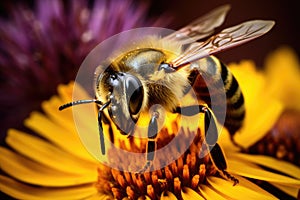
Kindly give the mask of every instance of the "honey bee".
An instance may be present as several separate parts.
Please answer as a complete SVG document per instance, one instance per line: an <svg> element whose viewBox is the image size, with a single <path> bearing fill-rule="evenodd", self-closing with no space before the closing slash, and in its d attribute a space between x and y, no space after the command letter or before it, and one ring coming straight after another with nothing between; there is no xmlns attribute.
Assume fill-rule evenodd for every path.
<svg viewBox="0 0 300 200"><path fill-rule="evenodd" d="M158 132L158 120L160 116L160 109L150 109L155 105L159 105L169 112L183 115L192 116L200 113L204 113L204 131L206 138L206 146L210 150L209 154L212 162L218 171L222 172L225 177L232 180L235 185L239 181L226 171L227 166L224 154L217 142L219 134L217 126L218 114L211 109L212 97L217 99L221 92L225 91L225 102L217 102L227 107L224 126L228 129L233 143L239 146L233 139L234 134L242 127L245 114L244 99L237 81L227 67L213 55L226 49L245 43L266 33L273 27L274 22L267 20L256 20L248 21L226 29L212 36L214 29L222 24L230 6L224 5L197 19L191 23L175 32L163 37L154 36L145 38L123 52L113 59L105 70L100 73L95 72L95 99L74 101L60 106L59 111L78 104L95 103L98 107L98 123L101 153L105 155L105 147L103 125L108 117L125 136L132 136L137 122L141 113L146 111L151 113L147 134L148 138L146 150L147 154L147 160L141 172L150 168L154 159L155 153L157 147L156 140ZM182 107L179 102L192 89L202 103ZM213 84L216 91L207 90ZM108 110L108 116L103 111ZM178 53L170 53L174 50Z"/></svg>

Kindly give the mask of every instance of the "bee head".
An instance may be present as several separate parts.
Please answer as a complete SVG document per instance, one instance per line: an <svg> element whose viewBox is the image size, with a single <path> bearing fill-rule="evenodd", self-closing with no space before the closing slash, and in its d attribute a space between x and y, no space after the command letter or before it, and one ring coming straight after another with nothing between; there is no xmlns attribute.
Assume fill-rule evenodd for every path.
<svg viewBox="0 0 300 200"><path fill-rule="evenodd" d="M134 127L138 119L140 113L144 104L146 104L146 98L144 98L145 90L140 79L133 75L129 73L121 72L113 72L110 70L104 72L97 77L96 82L96 99L80 100L71 102L63 105L59 107L59 110L63 110L67 108L75 105L92 103L96 103L99 108L99 112L101 112L107 108L111 119L122 133L126 135L132 133ZM103 98L104 94L106 94L106 99Z"/></svg>
<svg viewBox="0 0 300 200"><path fill-rule="evenodd" d="M133 131L134 126L138 119L140 111L141 111L143 106L145 102L145 98L144 97L145 91L141 81L139 78L127 72L118 72L106 71L104 76L104 80L107 90L108 88L107 99L112 103L108 106L108 110L110 117L118 128L125 134L128 134Z"/></svg>

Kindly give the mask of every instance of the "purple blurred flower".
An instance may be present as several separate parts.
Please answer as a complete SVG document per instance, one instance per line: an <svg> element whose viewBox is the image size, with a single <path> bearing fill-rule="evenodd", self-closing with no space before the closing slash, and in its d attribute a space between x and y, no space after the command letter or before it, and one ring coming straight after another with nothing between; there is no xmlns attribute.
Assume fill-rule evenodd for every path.
<svg viewBox="0 0 300 200"><path fill-rule="evenodd" d="M66 83L75 78L78 69L81 63L90 50L100 42L112 35L121 32L121 31L143 26L153 26L162 25L162 21L146 20L148 6L143 3L139 3L128 0L124 1L120 0L114 1L89 1L79 0L73 1L46 0L42 1L33 1L33 8L19 4L12 6L12 3L6 3L10 9L7 12L8 17L4 19L0 19L0 95L1 129L0 142L7 128L12 127L16 127L20 128L24 118L34 109L38 109L42 100L46 99L55 94L58 83Z"/></svg>

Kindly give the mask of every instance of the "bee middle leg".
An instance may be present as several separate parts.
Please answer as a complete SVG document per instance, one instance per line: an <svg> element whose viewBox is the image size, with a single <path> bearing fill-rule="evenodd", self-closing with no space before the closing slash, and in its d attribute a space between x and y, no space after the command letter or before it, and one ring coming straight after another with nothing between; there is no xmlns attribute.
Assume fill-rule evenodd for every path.
<svg viewBox="0 0 300 200"><path fill-rule="evenodd" d="M195 115L199 113L204 113L205 140L208 151L209 149L209 154L212 162L219 172L221 172L224 177L234 182L234 186L235 185L240 181L233 176L228 172L226 171L227 167L227 164L224 153L221 148L217 142L219 134L217 127L216 120L214 114L211 109L204 105L192 105L194 106L178 107L176 108L174 112L186 116L191 116Z"/></svg>
<svg viewBox="0 0 300 200"><path fill-rule="evenodd" d="M158 131L158 127L157 120L159 117L159 112L155 111L154 111L150 120L148 128L148 136L147 134L148 140L146 148L147 157L145 158L147 159L146 163L143 168L139 171L140 173L145 171L152 167L152 163L154 159L155 155L156 147L157 149L156 139Z"/></svg>

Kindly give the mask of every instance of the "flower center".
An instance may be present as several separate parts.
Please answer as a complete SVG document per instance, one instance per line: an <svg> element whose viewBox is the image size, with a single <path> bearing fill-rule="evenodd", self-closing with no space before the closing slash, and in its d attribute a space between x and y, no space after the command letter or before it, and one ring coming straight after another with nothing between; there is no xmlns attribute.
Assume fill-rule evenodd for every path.
<svg viewBox="0 0 300 200"><path fill-rule="evenodd" d="M300 125L300 112L296 111L288 110L283 113L280 117L277 122L271 130L259 141L253 145L248 149L247 153L254 154L268 155L280 159L291 162L299 166L300 164L300 160L299 156L300 150L300 137L299 133Z"/></svg>
<svg viewBox="0 0 300 200"><path fill-rule="evenodd" d="M206 175L212 175L216 173L215 167L211 164L208 153L204 154L205 150L201 149L203 140L200 129L197 129L197 134L189 148L177 159L164 167L164 159L168 159L168 154L175 154L180 151L178 146L174 145L166 155L156 155L155 159L157 159L161 162L163 167L157 170L149 172L148 171L141 173L124 171L117 169L112 169L107 167L103 170L99 170L97 187L99 191L104 191L113 195L117 199L122 199L125 197L132 199L136 199L141 196L148 196L152 199L158 199L163 193L167 191L171 192L181 199L181 192L185 187L189 187L199 193L198 184L204 183ZM167 128L163 128L159 134L158 142L158 149L169 143L173 135L169 133ZM182 138L180 142L184 142L189 139L188 137L191 133L190 131L181 129L186 137ZM130 147L133 151L140 149L140 145L136 145L136 143L131 140ZM112 161L118 162L118 155L109 155L110 151L108 149L108 154ZM120 165L127 165L131 163L120 163ZM127 147L121 145L122 149ZM145 162L143 161L135 160L138 162ZM146 150L142 148L142 152Z"/></svg>

